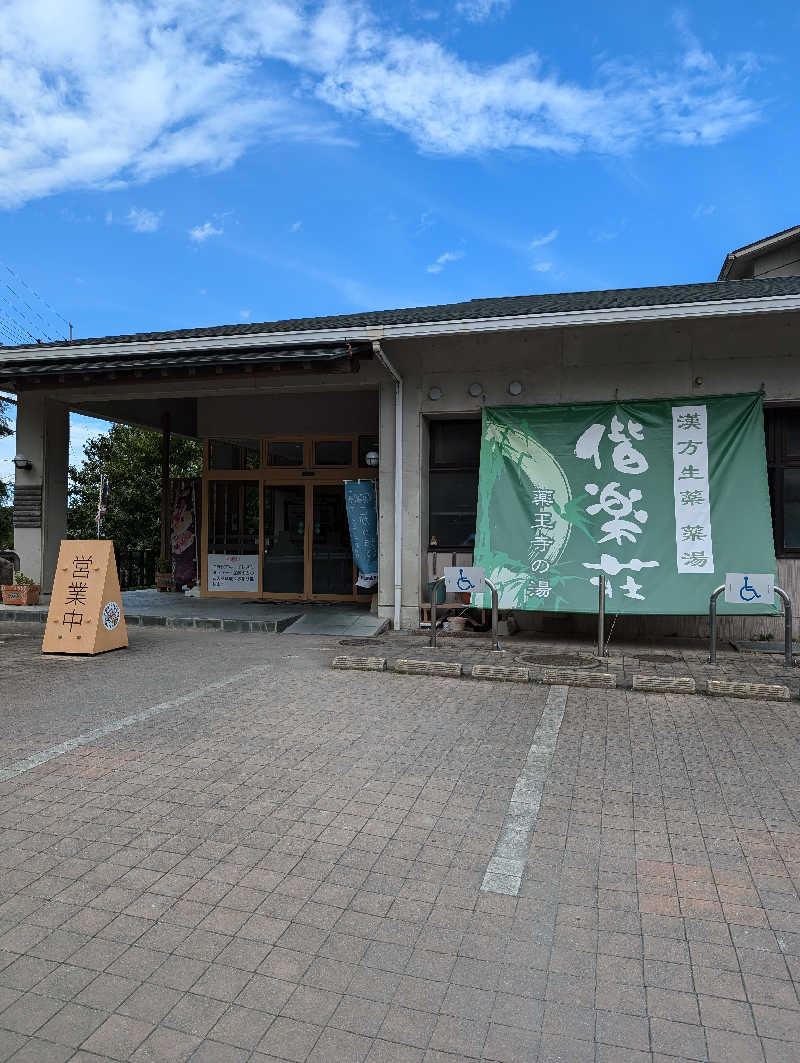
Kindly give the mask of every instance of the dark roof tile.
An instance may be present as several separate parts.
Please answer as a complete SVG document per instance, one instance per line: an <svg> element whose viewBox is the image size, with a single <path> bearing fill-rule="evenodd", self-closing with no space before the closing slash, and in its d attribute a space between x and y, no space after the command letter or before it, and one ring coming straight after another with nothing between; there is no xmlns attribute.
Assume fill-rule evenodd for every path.
<svg viewBox="0 0 800 1063"><path fill-rule="evenodd" d="M800 294L800 277L783 277L593 291L527 295L473 299L465 302L322 317L315 317L124 335L97 337L45 344L31 344L3 350L47 349L92 345L255 335L266 333L317 331L329 329L355 329L370 326L430 323L583 311L686 304Z"/></svg>

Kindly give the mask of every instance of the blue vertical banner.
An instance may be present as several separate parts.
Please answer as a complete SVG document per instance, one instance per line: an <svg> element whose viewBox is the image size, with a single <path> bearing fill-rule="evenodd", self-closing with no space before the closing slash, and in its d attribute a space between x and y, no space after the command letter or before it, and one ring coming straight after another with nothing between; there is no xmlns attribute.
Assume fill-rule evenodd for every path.
<svg viewBox="0 0 800 1063"><path fill-rule="evenodd" d="M378 585L378 548L377 503L374 480L359 480L344 482L346 505L353 557L359 572L356 586L371 590Z"/></svg>

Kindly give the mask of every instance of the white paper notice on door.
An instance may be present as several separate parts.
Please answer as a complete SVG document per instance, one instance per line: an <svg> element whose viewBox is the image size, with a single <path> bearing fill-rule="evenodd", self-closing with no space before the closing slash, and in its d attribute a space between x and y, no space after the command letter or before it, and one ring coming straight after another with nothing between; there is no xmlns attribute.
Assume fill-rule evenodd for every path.
<svg viewBox="0 0 800 1063"><path fill-rule="evenodd" d="M208 554L208 591L221 591L258 593L258 554L238 555Z"/></svg>

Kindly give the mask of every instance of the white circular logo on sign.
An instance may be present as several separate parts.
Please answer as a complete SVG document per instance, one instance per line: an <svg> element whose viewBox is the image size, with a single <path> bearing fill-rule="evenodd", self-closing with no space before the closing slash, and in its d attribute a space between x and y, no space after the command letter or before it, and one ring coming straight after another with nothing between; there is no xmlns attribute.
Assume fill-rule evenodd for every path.
<svg viewBox="0 0 800 1063"><path fill-rule="evenodd" d="M121 618L121 610L117 603L112 601L108 603L103 607L102 614L102 621L104 626L107 630L112 631L118 626Z"/></svg>

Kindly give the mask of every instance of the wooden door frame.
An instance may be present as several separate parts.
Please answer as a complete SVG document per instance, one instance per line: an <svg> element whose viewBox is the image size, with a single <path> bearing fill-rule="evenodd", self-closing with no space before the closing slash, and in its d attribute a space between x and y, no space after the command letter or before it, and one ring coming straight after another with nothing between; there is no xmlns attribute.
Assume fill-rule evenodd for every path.
<svg viewBox="0 0 800 1063"><path fill-rule="evenodd" d="M326 433L302 436L274 435L259 437L261 468L242 470L209 470L208 465L209 441L205 439L203 448L202 507L200 574L201 597L228 599L258 598L263 601L312 602L363 602L366 596L357 594L355 584L357 569L353 563L353 592L349 595L325 595L312 593L313 537L313 490L315 486L343 485L346 480L377 480L379 469L372 467L313 466L314 446L316 441L351 440L354 461L358 458L358 435ZM255 482L259 491L258 592L209 591L207 586L210 485L216 481L230 482L241 481ZM303 591L299 593L269 592L263 589L264 531L264 493L265 487L300 486L305 487L304 558ZM270 441L304 442L304 466L266 466L267 447Z"/></svg>

